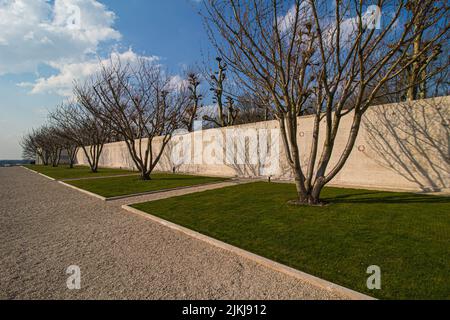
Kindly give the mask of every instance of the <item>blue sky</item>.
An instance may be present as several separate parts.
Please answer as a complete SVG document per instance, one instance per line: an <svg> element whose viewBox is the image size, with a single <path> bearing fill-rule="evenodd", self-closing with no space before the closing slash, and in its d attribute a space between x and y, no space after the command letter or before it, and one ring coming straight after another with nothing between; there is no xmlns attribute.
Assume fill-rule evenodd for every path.
<svg viewBox="0 0 450 320"><path fill-rule="evenodd" d="M214 55L198 12L202 3L196 0L63 0L0 0L0 159L21 159L20 137L31 128L41 125L45 120L47 112L70 95L70 87L74 77L82 78L95 72L95 67L99 59L106 59L113 53L131 59L141 55L155 58L173 74L179 74L185 66L201 63L205 60L201 55ZM79 18L80 29L69 29L68 22L71 17Z"/></svg>

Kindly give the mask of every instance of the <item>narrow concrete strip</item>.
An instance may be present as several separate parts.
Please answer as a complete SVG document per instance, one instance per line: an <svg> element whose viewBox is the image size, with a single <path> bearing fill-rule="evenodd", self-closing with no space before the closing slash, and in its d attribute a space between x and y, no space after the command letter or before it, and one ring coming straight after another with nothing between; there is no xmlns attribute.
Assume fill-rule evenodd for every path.
<svg viewBox="0 0 450 320"><path fill-rule="evenodd" d="M171 229L185 234L196 239L207 243L214 246L231 252L260 264L264 266L300 280L308 282L313 285L326 290L333 294L342 295L353 300L377 300L374 298L369 296L344 287L295 269L247 251L189 229L168 221L129 206L124 204L121 208L127 211L163 225Z"/></svg>
<svg viewBox="0 0 450 320"><path fill-rule="evenodd" d="M76 178L64 179L60 179L57 181L62 181L66 182L84 180L95 180L113 178L125 177L134 176L138 176L137 172L132 174L126 174L116 175L106 176L88 177Z"/></svg>
<svg viewBox="0 0 450 320"><path fill-rule="evenodd" d="M108 202L109 203L117 207L121 207L123 205L129 205L146 202L159 200L166 199L174 197L187 195L201 192L235 186L241 184L249 183L248 181L235 180L231 181L213 184L197 186L192 186L191 188L185 189L176 190L172 189L167 192L159 193L148 194L146 195L128 198L120 199Z"/></svg>
<svg viewBox="0 0 450 320"><path fill-rule="evenodd" d="M35 174L37 174L48 179L52 181L56 181L57 180L53 178L38 172L30 169L23 166L20 167L23 168Z"/></svg>
<svg viewBox="0 0 450 320"><path fill-rule="evenodd" d="M66 187L76 190L80 192L91 196L101 200L104 201L105 201L108 199L104 197L99 195L85 190L74 186L69 184L62 181L58 181L58 183Z"/></svg>
<svg viewBox="0 0 450 320"><path fill-rule="evenodd" d="M238 181L233 181L227 182L215 182L207 183L196 185L175 188L169 189L164 189L146 192L140 193L121 196L111 197L105 197L91 192L77 187L69 184L63 181L56 181L64 186L65 186L83 193L97 198L103 201L107 202L121 200L126 199L130 199L129 203L137 203L132 200L138 198L145 196L166 193L183 190L194 190L194 192L198 192L197 189L198 188L210 186L216 186L216 188L209 188L205 190L221 188L235 185L241 183ZM186 192L186 194L193 193L191 192Z"/></svg>
<svg viewBox="0 0 450 320"><path fill-rule="evenodd" d="M223 181L219 181L221 182L214 182L204 183L196 185L194 185L179 187L167 189L163 189L145 192L127 195L111 197L106 198L106 201L112 201L130 198L133 198L148 195L163 193L180 190L190 189L192 188L205 186L212 185L219 185L223 183Z"/></svg>
<svg viewBox="0 0 450 320"><path fill-rule="evenodd" d="M55 181L63 181L68 182L72 181L85 180L106 179L109 178L126 177L131 176L135 176L139 175L137 173L129 174L117 175L107 176L87 177L74 178L64 179L56 179L43 174L28 168L27 168L23 166L19 166L29 171L42 176L50 180Z"/></svg>

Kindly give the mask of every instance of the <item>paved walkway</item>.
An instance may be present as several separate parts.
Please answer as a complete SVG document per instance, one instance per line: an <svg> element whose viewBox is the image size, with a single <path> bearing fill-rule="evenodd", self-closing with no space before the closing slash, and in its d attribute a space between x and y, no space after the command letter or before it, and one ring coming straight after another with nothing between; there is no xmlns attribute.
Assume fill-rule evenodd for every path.
<svg viewBox="0 0 450 320"><path fill-rule="evenodd" d="M124 200L107 203L68 188L21 168L0 168L0 299L317 299L341 298L324 290L272 270L227 251L219 249L153 222L128 213L120 208ZM66 267L77 264L81 269L81 290L69 291L66 286ZM143 197L137 200L147 200L179 194L179 191Z"/></svg>

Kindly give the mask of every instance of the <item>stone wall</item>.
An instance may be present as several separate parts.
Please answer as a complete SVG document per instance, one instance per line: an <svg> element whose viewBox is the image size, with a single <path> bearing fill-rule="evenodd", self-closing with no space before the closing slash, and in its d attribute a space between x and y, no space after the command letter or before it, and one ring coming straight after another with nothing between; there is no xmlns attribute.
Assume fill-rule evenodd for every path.
<svg viewBox="0 0 450 320"><path fill-rule="evenodd" d="M450 183L449 154L449 140L450 96L440 98L430 99L407 103L383 105L371 107L365 116L355 147L344 168L330 184L340 186L376 188L388 190L441 191L448 192ZM279 125L277 120L243 125L225 129L212 129L175 136L165 151L157 169L161 171L173 171L209 175L251 177L266 177L271 174L274 178L291 179L291 172L285 159L284 149L277 129ZM101 166L119 168L133 168L134 165L124 142L106 144L101 159ZM303 163L307 163L313 127L313 116L299 117L298 136ZM353 117L349 114L342 119L340 128L329 169L337 162L346 144ZM77 158L79 164L88 164L81 149ZM323 141L323 120L320 139ZM159 144L159 138L155 142L155 149ZM235 140L229 139L234 135Z"/></svg>

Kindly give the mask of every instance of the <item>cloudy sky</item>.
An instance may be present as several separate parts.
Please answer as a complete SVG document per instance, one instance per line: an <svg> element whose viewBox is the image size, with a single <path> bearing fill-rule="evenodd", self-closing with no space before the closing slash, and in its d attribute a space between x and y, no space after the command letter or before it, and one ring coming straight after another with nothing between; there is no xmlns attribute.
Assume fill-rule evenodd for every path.
<svg viewBox="0 0 450 320"><path fill-rule="evenodd" d="M19 143L20 137L30 128L38 126L44 122L47 113L70 94L73 81L88 76L94 72L100 60L107 59L112 55L119 55L124 59L136 59L139 55L157 60L175 74L179 73L185 66L200 63L204 60L201 53L207 55L211 50L198 13L200 0L18 0L0 0L0 159L21 159Z"/></svg>

